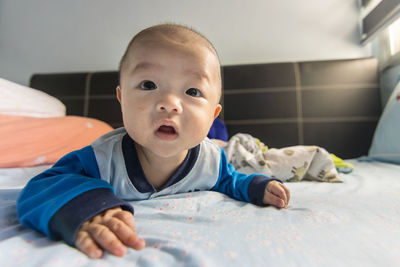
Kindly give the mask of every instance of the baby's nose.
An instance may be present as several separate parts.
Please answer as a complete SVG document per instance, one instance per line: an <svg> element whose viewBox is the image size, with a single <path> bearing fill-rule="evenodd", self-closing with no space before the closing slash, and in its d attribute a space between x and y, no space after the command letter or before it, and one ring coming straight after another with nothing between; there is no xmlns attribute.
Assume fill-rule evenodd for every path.
<svg viewBox="0 0 400 267"><path fill-rule="evenodd" d="M157 110L161 112L166 112L171 113L169 112L181 113L182 111L182 107L181 102L179 98L171 94L169 94L161 97L160 101L157 104Z"/></svg>

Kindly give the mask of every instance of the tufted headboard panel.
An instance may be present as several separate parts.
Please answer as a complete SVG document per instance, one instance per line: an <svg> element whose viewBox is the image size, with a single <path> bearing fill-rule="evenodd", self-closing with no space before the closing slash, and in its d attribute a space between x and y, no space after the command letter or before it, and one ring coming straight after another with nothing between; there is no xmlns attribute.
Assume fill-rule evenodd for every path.
<svg viewBox="0 0 400 267"><path fill-rule="evenodd" d="M375 58L363 58L361 59L297 62L256 64L246 65L222 66L223 84L224 89L221 101L223 108L221 118L225 121L230 136L239 132L248 133L260 139L271 148L298 145L319 145L343 158L353 158L367 154L377 122L381 112L377 62ZM43 91L58 98L67 105L67 115L75 115L93 117L107 122L114 127L122 126L120 107L115 95L115 89L118 84L118 74L115 70L109 72L34 74L31 78L30 86Z"/></svg>

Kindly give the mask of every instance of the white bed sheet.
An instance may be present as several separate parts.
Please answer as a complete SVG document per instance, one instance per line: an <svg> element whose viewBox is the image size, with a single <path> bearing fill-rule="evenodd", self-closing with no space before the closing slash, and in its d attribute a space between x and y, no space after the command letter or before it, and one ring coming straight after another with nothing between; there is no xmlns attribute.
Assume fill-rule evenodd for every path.
<svg viewBox="0 0 400 267"><path fill-rule="evenodd" d="M0 189L16 189L23 188L25 185L29 180L29 179L47 169L51 167L51 165L40 165L40 166L21 168L0 168Z"/></svg>
<svg viewBox="0 0 400 267"><path fill-rule="evenodd" d="M40 234L22 227L18 222L15 209L15 202L21 185L27 178L17 175L20 179L18 183L11 183L9 189L5 178L1 175L0 188L0 266L177 266L399 266L400 259L400 166L376 162L361 162L350 160L356 166L353 173L340 176L345 182L336 184L312 182L287 183L293 195L289 208L284 210L278 210L272 207L262 208L249 204L233 200L221 194L213 192L199 192L175 195L139 202L133 202L138 233L147 241L147 247L141 251L129 250L125 257L119 258L106 254L102 260L91 260L76 250L59 241L52 241Z"/></svg>

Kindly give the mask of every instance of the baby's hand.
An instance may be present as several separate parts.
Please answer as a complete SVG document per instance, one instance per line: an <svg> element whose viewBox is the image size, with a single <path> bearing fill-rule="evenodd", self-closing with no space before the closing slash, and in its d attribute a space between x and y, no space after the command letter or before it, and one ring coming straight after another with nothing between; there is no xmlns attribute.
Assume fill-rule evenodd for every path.
<svg viewBox="0 0 400 267"><path fill-rule="evenodd" d="M139 237L135 232L135 223L133 214L127 211L123 211L119 206L105 211L95 216L83 224L77 233L75 241L75 246L84 253L93 258L98 258L102 257L103 249L117 256L123 256L126 252L126 247L130 247L139 250L145 247L145 241Z"/></svg>
<svg viewBox="0 0 400 267"><path fill-rule="evenodd" d="M274 181L270 181L265 189L264 194L263 203L266 204L270 204L279 208L283 208L287 207L288 204L290 199L290 192L288 188L280 182L273 180Z"/></svg>

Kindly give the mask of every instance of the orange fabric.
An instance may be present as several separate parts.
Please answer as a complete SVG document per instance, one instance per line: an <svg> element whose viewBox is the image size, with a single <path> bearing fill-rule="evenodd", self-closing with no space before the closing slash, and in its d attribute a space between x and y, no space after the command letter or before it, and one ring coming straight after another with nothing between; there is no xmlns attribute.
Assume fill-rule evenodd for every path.
<svg viewBox="0 0 400 267"><path fill-rule="evenodd" d="M73 116L69 116L53 118L39 118L3 115L0 114L0 168L24 167L48 164L53 164L64 155L70 152L81 148L90 144L96 139L114 128L103 122L95 119Z"/></svg>

